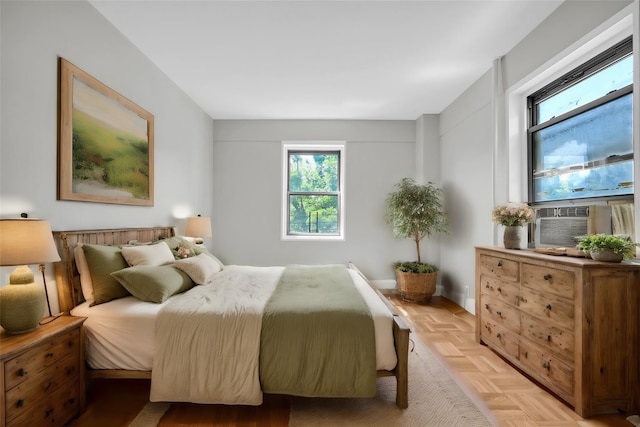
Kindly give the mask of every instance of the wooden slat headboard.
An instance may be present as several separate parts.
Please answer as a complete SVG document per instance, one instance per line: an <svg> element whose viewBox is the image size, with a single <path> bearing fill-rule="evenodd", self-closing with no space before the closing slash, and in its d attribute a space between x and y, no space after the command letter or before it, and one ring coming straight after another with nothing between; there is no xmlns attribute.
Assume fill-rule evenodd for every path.
<svg viewBox="0 0 640 427"><path fill-rule="evenodd" d="M79 243L110 245L126 244L134 241L139 242L149 242L164 238L176 236L175 226L163 226L160 227L86 230L54 231L53 234L61 261L54 264L60 312L68 312L78 304L83 301L79 275L75 262L73 249Z"/></svg>

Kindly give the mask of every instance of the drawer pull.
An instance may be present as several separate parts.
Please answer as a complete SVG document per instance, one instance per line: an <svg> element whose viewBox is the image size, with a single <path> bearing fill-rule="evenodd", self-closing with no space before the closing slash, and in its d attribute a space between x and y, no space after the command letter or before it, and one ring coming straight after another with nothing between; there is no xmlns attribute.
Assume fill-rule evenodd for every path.
<svg viewBox="0 0 640 427"><path fill-rule="evenodd" d="M551 342L551 335L548 335L547 338L547 342Z"/></svg>
<svg viewBox="0 0 640 427"><path fill-rule="evenodd" d="M21 368L18 372L18 376L23 377L27 375L28 374L28 370L27 372L24 368Z"/></svg>
<svg viewBox="0 0 640 427"><path fill-rule="evenodd" d="M501 318L502 318L502 314L501 311L497 311L496 314Z"/></svg>
<svg viewBox="0 0 640 427"><path fill-rule="evenodd" d="M24 399L19 399L16 403L16 408L21 408L23 407L25 403Z"/></svg>
<svg viewBox="0 0 640 427"><path fill-rule="evenodd" d="M487 283L485 286L486 289L489 289L490 287L491 286Z"/></svg>
<svg viewBox="0 0 640 427"><path fill-rule="evenodd" d="M550 370L550 362L543 362L542 364L542 368L545 369Z"/></svg>
<svg viewBox="0 0 640 427"><path fill-rule="evenodd" d="M502 262L503 261L499 261L497 265L499 267L501 267L503 265Z"/></svg>
<svg viewBox="0 0 640 427"><path fill-rule="evenodd" d="M502 291L501 287L498 287L497 290L500 294Z"/></svg>
<svg viewBox="0 0 640 427"><path fill-rule="evenodd" d="M525 352L524 354L525 358L528 358L528 352Z"/></svg>
<svg viewBox="0 0 640 427"><path fill-rule="evenodd" d="M543 276L544 280L548 281L552 278L551 274L546 274Z"/></svg>
<svg viewBox="0 0 640 427"><path fill-rule="evenodd" d="M485 309L489 310L490 307L489 304L485 304Z"/></svg>
<svg viewBox="0 0 640 427"><path fill-rule="evenodd" d="M499 333L495 336L498 338L501 338L501 333Z"/></svg>
<svg viewBox="0 0 640 427"><path fill-rule="evenodd" d="M547 311L551 311L552 309L552 308L551 304L547 304L546 309Z"/></svg>
<svg viewBox="0 0 640 427"><path fill-rule="evenodd" d="M54 353L46 353L45 358L49 358L54 357Z"/></svg>

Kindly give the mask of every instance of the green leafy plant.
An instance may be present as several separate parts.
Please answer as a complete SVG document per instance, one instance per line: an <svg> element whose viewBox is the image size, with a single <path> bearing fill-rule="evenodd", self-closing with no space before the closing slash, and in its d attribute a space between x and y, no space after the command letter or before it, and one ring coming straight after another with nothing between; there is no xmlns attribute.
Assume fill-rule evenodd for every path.
<svg viewBox="0 0 640 427"><path fill-rule="evenodd" d="M586 236L580 237L578 241L577 248L585 252L601 252L605 250L610 250L614 252L623 254L624 259L632 259L635 254L635 248L639 245L631 241L628 236L615 235L595 234Z"/></svg>
<svg viewBox="0 0 640 427"><path fill-rule="evenodd" d="M410 238L415 242L417 257L417 262L398 262L394 264L394 268L401 267L401 271L414 272L427 272L438 271L436 266L421 262L420 240L435 233L448 233L448 217L444 210L443 197L443 190L437 187L433 183L417 184L413 179L403 178L396 186L396 190L389 194L385 202L386 206L385 221L393 228L394 238Z"/></svg>

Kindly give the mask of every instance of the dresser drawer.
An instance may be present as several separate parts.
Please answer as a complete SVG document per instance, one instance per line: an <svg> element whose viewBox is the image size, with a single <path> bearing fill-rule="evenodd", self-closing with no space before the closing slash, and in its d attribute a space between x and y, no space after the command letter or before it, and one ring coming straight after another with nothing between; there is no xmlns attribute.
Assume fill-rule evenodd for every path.
<svg viewBox="0 0 640 427"><path fill-rule="evenodd" d="M6 426L9 427L25 427L23 426L46 427L63 426L78 412L80 405L80 387L78 381L68 384L64 387L50 394L46 399L42 399L29 410L17 417L7 421Z"/></svg>
<svg viewBox="0 0 640 427"><path fill-rule="evenodd" d="M556 326L548 322L529 315L525 313L521 313L521 335L536 344L549 350L568 364L573 364L574 358L574 332Z"/></svg>
<svg viewBox="0 0 640 427"><path fill-rule="evenodd" d="M519 303L519 287L517 283L505 281L489 276L481 275L480 280L481 292L490 296L495 300L500 300L516 307Z"/></svg>
<svg viewBox="0 0 640 427"><path fill-rule="evenodd" d="M510 260L499 257L484 254L480 256L480 266L479 266L481 275L485 275L498 278L505 280L515 281L519 280L519 262Z"/></svg>
<svg viewBox="0 0 640 427"><path fill-rule="evenodd" d="M571 404L573 404L574 380L574 372L573 365L568 365L548 351L523 339L520 342L520 361L524 367L528 368L528 373L541 382L560 395Z"/></svg>
<svg viewBox="0 0 640 427"><path fill-rule="evenodd" d="M72 352L79 354L80 330L76 329L63 334L59 339L49 341L37 346L10 360L5 363L5 392L11 389L24 381L28 380L49 366L56 363L62 358Z"/></svg>
<svg viewBox="0 0 640 427"><path fill-rule="evenodd" d="M518 335L511 332L505 328L490 320L483 318L481 324L481 339L487 344L512 360L519 360L519 340Z"/></svg>
<svg viewBox="0 0 640 427"><path fill-rule="evenodd" d="M574 298L575 275L573 271L562 270L550 267L522 263L522 285L540 291L553 294L565 298L573 300Z"/></svg>
<svg viewBox="0 0 640 427"><path fill-rule="evenodd" d="M525 288L522 288L520 292L520 299L519 308L525 313L553 324L556 326L572 331L574 328L574 306L573 301L562 298L555 295Z"/></svg>
<svg viewBox="0 0 640 427"><path fill-rule="evenodd" d="M520 333L520 313L518 309L486 294L482 294L481 303L482 318L491 319L499 325L516 333Z"/></svg>
<svg viewBox="0 0 640 427"><path fill-rule="evenodd" d="M79 353L75 352L51 365L36 375L31 376L29 380L23 382L6 393L5 403L6 407L6 419L10 420L32 411L42 403L48 400L51 393L56 390L62 389L70 385L74 385L78 384L80 366L79 362L80 358Z"/></svg>

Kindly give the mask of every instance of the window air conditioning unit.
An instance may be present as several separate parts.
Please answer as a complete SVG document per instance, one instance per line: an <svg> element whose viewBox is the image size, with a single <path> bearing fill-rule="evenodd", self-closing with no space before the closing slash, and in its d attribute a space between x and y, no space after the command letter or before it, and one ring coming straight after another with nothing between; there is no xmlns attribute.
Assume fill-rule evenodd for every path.
<svg viewBox="0 0 640 427"><path fill-rule="evenodd" d="M612 229L611 220L611 211L609 206L601 205L590 205L586 206L548 207L536 208L535 235L535 247L575 247L580 236L591 234L611 234Z"/></svg>

